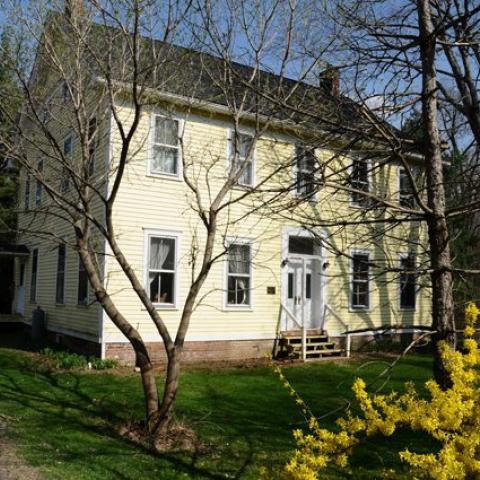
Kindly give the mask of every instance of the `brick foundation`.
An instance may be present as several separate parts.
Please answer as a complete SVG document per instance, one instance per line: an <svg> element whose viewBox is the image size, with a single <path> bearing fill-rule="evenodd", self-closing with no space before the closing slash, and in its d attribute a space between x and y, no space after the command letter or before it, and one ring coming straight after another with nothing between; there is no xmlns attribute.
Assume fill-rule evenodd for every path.
<svg viewBox="0 0 480 480"><path fill-rule="evenodd" d="M274 342L273 340L199 341L195 341L185 342L182 360L187 363L215 361L234 361L264 358L272 353ZM105 352L106 358L117 358L122 364L131 365L135 364L135 357L133 349L129 343L107 343L105 346ZM159 342L147 343L147 347L154 363L158 364L162 364L166 362L166 358L163 343Z"/></svg>

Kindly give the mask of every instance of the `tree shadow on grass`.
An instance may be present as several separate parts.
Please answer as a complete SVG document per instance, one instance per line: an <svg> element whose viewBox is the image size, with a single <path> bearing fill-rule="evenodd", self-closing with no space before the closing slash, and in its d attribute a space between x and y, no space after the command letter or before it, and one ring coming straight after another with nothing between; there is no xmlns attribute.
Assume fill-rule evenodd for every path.
<svg viewBox="0 0 480 480"><path fill-rule="evenodd" d="M253 461L253 447L247 448L235 462L228 462L228 468L222 466L225 450L205 452L159 454L120 436L117 428L143 410L143 404L138 395L140 388L139 380L131 377L116 377L106 374L90 374L70 372L57 373L29 368L29 360L22 361L20 356L15 355L7 360L0 354L0 411L16 417L19 421L12 425L12 434L21 446L21 451L32 464L41 466L61 477L85 479L106 478L132 479L143 478L177 478L182 474L188 478L207 478L212 479L243 478ZM243 442L249 445L248 437L243 437Z"/></svg>

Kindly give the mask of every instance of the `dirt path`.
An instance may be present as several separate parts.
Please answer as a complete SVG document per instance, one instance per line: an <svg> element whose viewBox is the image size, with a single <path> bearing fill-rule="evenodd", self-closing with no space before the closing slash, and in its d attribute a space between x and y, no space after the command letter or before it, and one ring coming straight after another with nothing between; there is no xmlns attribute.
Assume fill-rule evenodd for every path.
<svg viewBox="0 0 480 480"><path fill-rule="evenodd" d="M7 423L0 415L0 480L41 480L41 476L36 469L27 465L17 456L15 447L12 442L8 439L6 434L7 428Z"/></svg>

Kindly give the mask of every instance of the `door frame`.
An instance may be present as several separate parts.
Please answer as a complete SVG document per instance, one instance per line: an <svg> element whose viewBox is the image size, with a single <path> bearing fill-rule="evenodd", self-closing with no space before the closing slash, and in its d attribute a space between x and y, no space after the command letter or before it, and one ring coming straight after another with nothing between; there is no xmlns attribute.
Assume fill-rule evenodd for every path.
<svg viewBox="0 0 480 480"><path fill-rule="evenodd" d="M289 254L289 236L297 236L309 238L320 238L322 241L326 236L326 231L314 228L313 232L301 227L286 226L282 229L281 260L281 296L280 300L282 304L286 304L288 289L288 271L287 266L289 257L301 258L302 257L314 259L319 264L320 274L320 299L318 306L317 314L319 319L319 324L317 328L324 328L324 319L326 300L326 278L324 272L325 268L324 266L327 260L325 249L322 242L320 245L320 253L316 255ZM282 308L281 322L282 330L288 330L288 325L290 322L286 314Z"/></svg>

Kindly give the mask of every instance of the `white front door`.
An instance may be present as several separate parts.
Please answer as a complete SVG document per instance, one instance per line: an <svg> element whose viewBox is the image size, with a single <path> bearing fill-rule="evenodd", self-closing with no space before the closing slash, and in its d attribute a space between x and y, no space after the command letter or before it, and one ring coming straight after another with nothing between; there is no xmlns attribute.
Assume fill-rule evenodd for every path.
<svg viewBox="0 0 480 480"><path fill-rule="evenodd" d="M25 310L25 263L20 261L18 265L19 267L19 282L17 287L16 298L16 313L24 316Z"/></svg>
<svg viewBox="0 0 480 480"><path fill-rule="evenodd" d="M320 327L321 284L320 261L316 258L295 258L288 259L286 277L286 288L284 292L285 297L284 301L286 306L301 325L304 320L306 329L312 329Z"/></svg>

